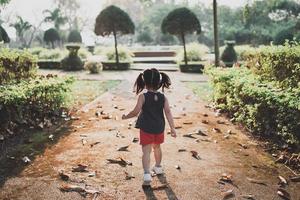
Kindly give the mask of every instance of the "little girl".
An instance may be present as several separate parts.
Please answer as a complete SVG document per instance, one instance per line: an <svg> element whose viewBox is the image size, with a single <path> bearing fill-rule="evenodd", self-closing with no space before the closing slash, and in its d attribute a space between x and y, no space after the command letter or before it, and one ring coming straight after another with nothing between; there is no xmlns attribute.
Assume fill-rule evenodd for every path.
<svg viewBox="0 0 300 200"><path fill-rule="evenodd" d="M150 167L150 154L153 147L155 160L156 163L152 170L157 174L163 174L163 170L161 165L162 155L161 147L160 146L164 141L165 118L164 117L164 112L169 123L171 131L171 136L176 138L176 132L174 127L174 123L168 100L165 95L157 91L161 88L164 92L164 88L168 88L171 84L170 78L165 73L159 72L156 68L146 70L142 73L137 78L134 86L137 94L141 93L145 88L148 91L139 95L135 108L128 114L122 116L122 119L128 119L139 115L136 124L136 128L140 128L140 143L142 146L143 155L142 158L142 162L144 170L144 184L146 185L150 184L151 180Z"/></svg>

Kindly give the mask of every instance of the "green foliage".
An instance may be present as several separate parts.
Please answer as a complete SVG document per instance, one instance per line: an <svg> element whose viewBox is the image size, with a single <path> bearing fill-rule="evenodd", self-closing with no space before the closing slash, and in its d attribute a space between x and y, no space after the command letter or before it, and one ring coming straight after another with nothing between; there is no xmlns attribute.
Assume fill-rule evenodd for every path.
<svg viewBox="0 0 300 200"><path fill-rule="evenodd" d="M186 48L187 50L187 57L188 61L202 61L204 56L209 52L209 48L206 46L205 45L194 42L194 43L187 44ZM177 54L177 58L178 62L182 62L184 59L184 54L183 50L180 50Z"/></svg>
<svg viewBox="0 0 300 200"><path fill-rule="evenodd" d="M98 74L101 70L102 72L103 67L101 63L99 62L93 61L89 61L85 63L84 68L90 71L91 74Z"/></svg>
<svg viewBox="0 0 300 200"><path fill-rule="evenodd" d="M0 42L9 43L10 41L10 39L5 29L1 26L0 27Z"/></svg>
<svg viewBox="0 0 300 200"><path fill-rule="evenodd" d="M16 133L14 132L18 130L18 127L22 126L22 129L32 127L39 127L48 121L49 122L53 122L53 117L56 118L60 115L61 108L65 106L68 90L69 92L69 87L73 80L71 79L60 79L49 75L46 77L37 77L33 79L22 80L21 82L12 84L0 85L0 129L5 135L6 131L8 136L10 132Z"/></svg>
<svg viewBox="0 0 300 200"><path fill-rule="evenodd" d="M64 25L66 23L67 19L66 17L62 15L60 8L55 8L53 11L49 10L42 11L46 14L47 14L49 15L45 17L44 21L47 22L53 22L55 29L59 30L61 25Z"/></svg>
<svg viewBox="0 0 300 200"><path fill-rule="evenodd" d="M299 87L300 77L300 46L297 42L293 44L287 44L283 46L267 46L256 49L253 49L243 54L243 57L245 61L245 65L251 69L254 73L259 75L263 80L276 81L283 87Z"/></svg>
<svg viewBox="0 0 300 200"><path fill-rule="evenodd" d="M144 44L148 44L153 42L153 40L149 32L145 31L140 33L139 34L137 37L137 42Z"/></svg>
<svg viewBox="0 0 300 200"><path fill-rule="evenodd" d="M225 69L213 68L208 71L211 78L212 84L214 88L214 102L216 103L217 107L230 114L230 115L234 120L243 124L248 130L254 134L274 139L278 142L282 142L294 145L299 145L300 141L299 129L300 127L300 88L284 89L279 88L275 82L265 82L258 76L251 73L251 70L244 68L229 68Z"/></svg>
<svg viewBox="0 0 300 200"><path fill-rule="evenodd" d="M124 47L119 47L119 58L121 62L132 62L132 57L134 56L133 54L128 48ZM107 50L106 48L105 54L107 58L108 61L114 61L116 57L115 54L115 52L113 48L108 48Z"/></svg>
<svg viewBox="0 0 300 200"><path fill-rule="evenodd" d="M6 83L8 83L14 81L21 81L19 80L30 78L35 76L36 71L37 67L36 62L37 62L36 57L32 55L28 52L26 51L22 51L6 49L1 49L0 52L0 85Z"/></svg>
<svg viewBox="0 0 300 200"><path fill-rule="evenodd" d="M201 28L200 23L195 14L187 8L183 7L184 8L179 8L175 9L168 14L163 20L162 24L161 25L161 30L164 34L168 33L172 35L176 35L181 37L182 35L197 32L198 34L201 32Z"/></svg>
<svg viewBox="0 0 300 200"><path fill-rule="evenodd" d="M63 58L67 53L66 51L63 51L57 48L55 49L42 49L38 55L38 58L42 60L59 60ZM36 53L38 53L37 51Z"/></svg>
<svg viewBox="0 0 300 200"><path fill-rule="evenodd" d="M126 34L133 34L135 28L134 24L128 14L118 7L111 5L113 6L109 6L100 12L96 19L95 30L96 35L107 36L113 34L114 32L121 35Z"/></svg>
<svg viewBox="0 0 300 200"><path fill-rule="evenodd" d="M44 40L47 44L51 43L52 47L53 48L54 48L54 44L56 41L60 41L60 36L57 30L53 28L48 29L46 32L45 30L44 36L43 40L44 38Z"/></svg>
<svg viewBox="0 0 300 200"><path fill-rule="evenodd" d="M226 43L226 47L221 56L221 60L225 63L226 66L231 67L237 60L237 54L234 49L234 46L235 42L233 41L227 41Z"/></svg>
<svg viewBox="0 0 300 200"><path fill-rule="evenodd" d="M93 54L90 53L92 52L90 52L85 48L80 48L78 52L78 56L82 59L86 59Z"/></svg>
<svg viewBox="0 0 300 200"><path fill-rule="evenodd" d="M277 45L283 45L288 39L288 41L292 41L294 36L292 31L291 28L286 29L282 30L281 31L277 33L274 39L274 44Z"/></svg>
<svg viewBox="0 0 300 200"><path fill-rule="evenodd" d="M84 64L78 55L78 50L80 49L80 45L76 45L72 44L69 45L65 47L69 50L69 55L64 58L61 62L61 65L63 69L69 71L82 70Z"/></svg>
<svg viewBox="0 0 300 200"><path fill-rule="evenodd" d="M71 43L82 43L82 38L80 32L76 30L74 30L70 32L68 36L68 42Z"/></svg>

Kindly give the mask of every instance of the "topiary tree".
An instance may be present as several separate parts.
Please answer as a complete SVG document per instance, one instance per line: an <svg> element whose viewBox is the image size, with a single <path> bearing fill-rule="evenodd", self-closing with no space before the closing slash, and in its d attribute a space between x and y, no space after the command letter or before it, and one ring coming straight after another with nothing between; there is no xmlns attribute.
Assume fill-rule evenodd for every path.
<svg viewBox="0 0 300 200"><path fill-rule="evenodd" d="M161 27L162 32L165 34L169 33L169 34L177 36L178 38L182 40L183 45L184 49L184 58L185 64L187 67L188 61L186 52L186 48L185 35L195 33L200 34L201 30L201 26L199 21L194 13L188 9L184 7L180 8L175 9L168 14L163 20Z"/></svg>
<svg viewBox="0 0 300 200"><path fill-rule="evenodd" d="M96 35L107 36L113 34L114 38L115 46L116 63L118 67L119 64L119 58L117 44L117 35L134 34L135 26L130 17L126 12L121 9L117 7L112 5L113 6L109 6L100 12L96 19L95 29L94 31Z"/></svg>
<svg viewBox="0 0 300 200"><path fill-rule="evenodd" d="M237 55L235 50L234 49L235 41L226 41L225 44L226 42L226 47L223 52L221 56L221 59L227 67L231 67L233 64L237 62Z"/></svg>
<svg viewBox="0 0 300 200"><path fill-rule="evenodd" d="M0 42L9 43L10 41L10 39L7 33L3 27L1 25L0 27Z"/></svg>
<svg viewBox="0 0 300 200"><path fill-rule="evenodd" d="M60 36L58 32L55 28L51 28L49 29L46 31L45 31L44 35L44 39L43 37L44 41L48 44L51 43L51 46L54 50L55 46L54 45L56 41L60 41Z"/></svg>
<svg viewBox="0 0 300 200"><path fill-rule="evenodd" d="M68 42L71 43L82 43L82 38L80 32L76 30L74 30L70 32L68 36Z"/></svg>

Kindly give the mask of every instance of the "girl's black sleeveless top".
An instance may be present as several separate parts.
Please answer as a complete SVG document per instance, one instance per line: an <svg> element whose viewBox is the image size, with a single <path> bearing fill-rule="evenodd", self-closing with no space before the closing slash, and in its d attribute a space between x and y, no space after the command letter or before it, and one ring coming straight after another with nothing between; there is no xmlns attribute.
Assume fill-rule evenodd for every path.
<svg viewBox="0 0 300 200"><path fill-rule="evenodd" d="M154 134L159 134L164 132L165 124L164 114L163 111L165 100L164 94L163 94L159 92L149 92L145 93L144 92L144 97L145 101L143 105L142 110L137 120L136 127L142 130L147 133Z"/></svg>

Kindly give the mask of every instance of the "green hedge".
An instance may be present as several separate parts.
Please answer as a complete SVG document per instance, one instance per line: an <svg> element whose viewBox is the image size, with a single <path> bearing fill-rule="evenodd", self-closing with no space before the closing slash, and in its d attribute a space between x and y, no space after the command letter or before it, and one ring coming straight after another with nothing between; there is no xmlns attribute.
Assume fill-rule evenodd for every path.
<svg viewBox="0 0 300 200"><path fill-rule="evenodd" d="M8 83L12 81L19 81L23 79L31 78L35 76L37 68L37 61L36 57L31 54L27 51L23 51L6 49L1 49L0 52L0 84L3 84Z"/></svg>
<svg viewBox="0 0 300 200"><path fill-rule="evenodd" d="M65 106L67 95L70 85L73 81L73 78L62 79L48 75L47 77L41 76L33 79L23 80L21 82L12 84L0 85L0 129L2 133L14 131L20 126L31 127L36 127L47 120L52 120L52 117L58 117L60 114L60 109Z"/></svg>
<svg viewBox="0 0 300 200"><path fill-rule="evenodd" d="M283 89L277 86L277 82L267 82L262 80L259 76L254 74L248 68L238 68L226 69L212 68L208 70L214 89L214 101L217 107L228 113L234 120L243 124L252 133L266 137L276 139L281 142L294 145L299 145L300 137L300 88L295 88Z"/></svg>
<svg viewBox="0 0 300 200"><path fill-rule="evenodd" d="M243 58L245 61L245 65L251 69L255 74L260 75L263 80L274 81L278 81L281 87L299 87L300 77L300 44L295 43L291 45L287 44L283 46L272 46L259 48L255 50L251 50L243 53Z"/></svg>

